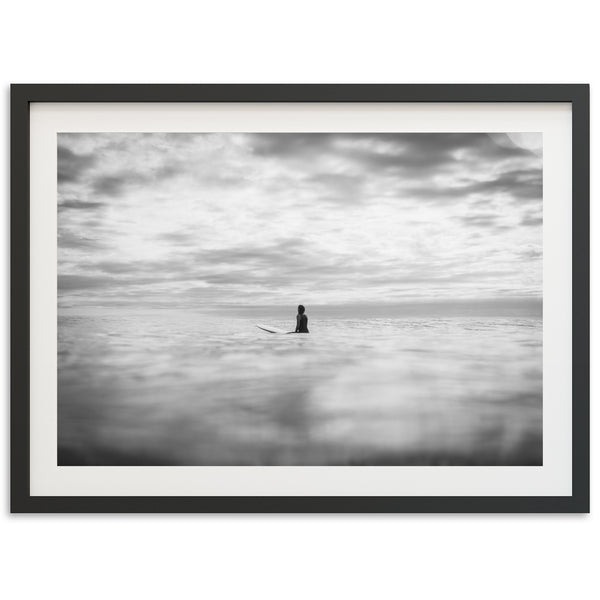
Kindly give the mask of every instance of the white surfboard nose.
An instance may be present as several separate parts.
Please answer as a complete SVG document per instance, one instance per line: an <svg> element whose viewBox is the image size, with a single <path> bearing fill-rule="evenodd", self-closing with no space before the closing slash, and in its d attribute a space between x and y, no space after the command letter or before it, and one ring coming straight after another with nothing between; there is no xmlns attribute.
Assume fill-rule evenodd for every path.
<svg viewBox="0 0 600 600"><path fill-rule="evenodd" d="M256 323L256 327L264 331L275 334L286 334L293 333L295 332L286 331L276 328L269 326L261 325Z"/></svg>

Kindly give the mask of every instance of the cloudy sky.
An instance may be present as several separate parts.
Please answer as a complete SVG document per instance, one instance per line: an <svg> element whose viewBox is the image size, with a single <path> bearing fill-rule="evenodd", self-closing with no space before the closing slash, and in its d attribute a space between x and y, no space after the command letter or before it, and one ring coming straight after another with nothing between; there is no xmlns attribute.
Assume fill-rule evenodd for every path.
<svg viewBox="0 0 600 600"><path fill-rule="evenodd" d="M234 305L338 305L542 297L542 134L441 133L437 134L332 134L312 133L174 134L72 133L58 135L58 178L59 306L205 307L209 309Z"/></svg>

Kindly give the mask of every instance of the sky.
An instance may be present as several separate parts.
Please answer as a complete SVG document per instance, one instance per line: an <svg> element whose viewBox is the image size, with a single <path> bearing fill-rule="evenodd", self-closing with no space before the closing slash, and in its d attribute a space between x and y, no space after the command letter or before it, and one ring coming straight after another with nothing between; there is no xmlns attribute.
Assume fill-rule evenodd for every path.
<svg viewBox="0 0 600 600"><path fill-rule="evenodd" d="M431 302L541 300L542 293L542 134L532 133L147 133L59 133L58 138L58 268L59 307L204 308L208 310L262 306L312 305L343 306Z"/></svg>

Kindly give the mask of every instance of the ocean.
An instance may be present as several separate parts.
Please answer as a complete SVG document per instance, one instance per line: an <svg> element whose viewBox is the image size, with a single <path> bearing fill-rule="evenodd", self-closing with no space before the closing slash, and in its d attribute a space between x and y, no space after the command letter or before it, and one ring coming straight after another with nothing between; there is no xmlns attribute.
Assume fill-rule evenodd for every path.
<svg viewBox="0 0 600 600"><path fill-rule="evenodd" d="M295 317L270 319L187 310L111 310L94 312L59 310L58 363L58 461L60 465L540 465L542 461L542 320L539 316L433 315L332 317L308 312L310 335L273 335L255 328L261 322L287 330L294 328Z"/></svg>

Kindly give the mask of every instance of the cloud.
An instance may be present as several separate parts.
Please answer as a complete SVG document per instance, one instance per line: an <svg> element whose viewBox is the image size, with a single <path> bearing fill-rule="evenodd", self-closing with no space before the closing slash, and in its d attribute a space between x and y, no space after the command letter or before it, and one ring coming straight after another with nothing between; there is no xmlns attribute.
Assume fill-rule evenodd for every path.
<svg viewBox="0 0 600 600"><path fill-rule="evenodd" d="M96 250L100 251L106 248L107 244L102 240L85 236L72 231L65 227L63 223L59 223L58 245L60 254L60 249L66 249L66 248L78 250L91 251Z"/></svg>
<svg viewBox="0 0 600 600"><path fill-rule="evenodd" d="M157 235L157 239L161 241L165 241L173 244L186 245L190 244L194 242L194 236L189 233L168 231L170 232L161 233Z"/></svg>
<svg viewBox="0 0 600 600"><path fill-rule="evenodd" d="M412 187L400 188L398 193L404 196L427 201L442 201L464 199L474 196L483 199L482 203L486 203L486 198L497 196L507 197L514 201L542 201L542 174L540 169L503 171L492 178L482 180L462 179L454 185L423 185Z"/></svg>
<svg viewBox="0 0 600 600"><path fill-rule="evenodd" d="M122 196L129 188L145 186L150 189L154 185L176 175L180 172L177 168L171 166L155 171L140 172L132 171L120 171L106 175L101 175L90 180L91 193L101 196L110 196L115 197Z"/></svg>
<svg viewBox="0 0 600 600"><path fill-rule="evenodd" d="M63 303L160 305L199 304L288 303L300 295L308 303L377 302L408 298L473 297L489 294L541 295L541 250L542 166L540 137L477 133L326 133L142 134L59 134L59 252L60 298Z"/></svg>
<svg viewBox="0 0 600 600"><path fill-rule="evenodd" d="M471 133L383 133L379 134L363 133L356 134L308 133L304 134L278 133L274 134L251 134L249 139L253 152L258 155L279 160L314 161L327 157L347 160L352 167L417 175L432 170L436 171L455 166L462 161L495 161L528 158L535 156L530 150L516 146L510 141L501 145L487 134Z"/></svg>
<svg viewBox="0 0 600 600"><path fill-rule="evenodd" d="M472 227L484 227L482 228L495 227L497 224L498 216L489 214L476 214L472 215L468 215L459 217L458 218L461 222L467 226Z"/></svg>
<svg viewBox="0 0 600 600"><path fill-rule="evenodd" d="M526 248L519 251L515 252L515 256L521 259L532 260L541 259L543 255L541 248L538 248L530 246Z"/></svg>
<svg viewBox="0 0 600 600"><path fill-rule="evenodd" d="M136 177L133 181L130 173L122 173L115 175L106 175L95 178L91 184L92 189L95 194L111 196L118 196L124 191L127 186L136 181L141 181Z"/></svg>
<svg viewBox="0 0 600 600"><path fill-rule="evenodd" d="M96 288L103 288L113 283L113 281L109 279L96 276L59 274L58 279L58 291L66 291Z"/></svg>
<svg viewBox="0 0 600 600"><path fill-rule="evenodd" d="M304 252L308 242L302 238L294 237L275 239L270 244L252 245L237 245L225 248L209 249L202 249L196 256L198 260L202 260L209 264L217 265L232 264L239 262L247 264L252 263L263 266L265 265L282 264L292 265L305 258Z"/></svg>
<svg viewBox="0 0 600 600"><path fill-rule="evenodd" d="M62 209L90 210L94 210L102 207L106 204L102 202L92 201L68 200L62 200L58 205L59 210Z"/></svg>
<svg viewBox="0 0 600 600"><path fill-rule="evenodd" d="M478 193L489 194L499 192L509 195L520 200L541 200L542 194L542 174L540 169L528 169L526 170L515 170L502 173L493 179L485 181L470 184L467 188L469 194Z"/></svg>
<svg viewBox="0 0 600 600"><path fill-rule="evenodd" d="M274 158L278 160L293 158L296 159L314 157L316 153L321 153L330 151L332 144L336 138L335 134L325 133L259 133L257 134L248 134L247 139L252 153L258 156Z"/></svg>
<svg viewBox="0 0 600 600"><path fill-rule="evenodd" d="M542 217L532 216L526 216L521 219L521 220L520 224L524 226L533 227L541 226L543 222L543 221Z"/></svg>
<svg viewBox="0 0 600 600"><path fill-rule="evenodd" d="M80 179L88 169L94 165L96 161L96 157L92 154L79 154L63 145L58 145L57 151L58 171L57 175L59 184L70 182L74 182Z"/></svg>

